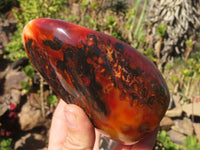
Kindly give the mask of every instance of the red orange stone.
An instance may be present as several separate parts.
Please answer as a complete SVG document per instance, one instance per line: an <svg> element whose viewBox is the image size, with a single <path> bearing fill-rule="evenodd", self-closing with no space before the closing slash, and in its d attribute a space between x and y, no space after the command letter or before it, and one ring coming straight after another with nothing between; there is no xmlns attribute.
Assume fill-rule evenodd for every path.
<svg viewBox="0 0 200 150"><path fill-rule="evenodd" d="M45 79L54 89L57 94L68 103L72 103L81 107L86 113L95 127L101 130L115 140L126 144L130 144L142 138L154 130L158 126L168 107L169 99L169 94L167 86L161 74L150 60L130 46L123 42L110 36L70 23L63 21L51 19L35 19L27 24L23 31L23 40L25 49L32 63Z"/></svg>

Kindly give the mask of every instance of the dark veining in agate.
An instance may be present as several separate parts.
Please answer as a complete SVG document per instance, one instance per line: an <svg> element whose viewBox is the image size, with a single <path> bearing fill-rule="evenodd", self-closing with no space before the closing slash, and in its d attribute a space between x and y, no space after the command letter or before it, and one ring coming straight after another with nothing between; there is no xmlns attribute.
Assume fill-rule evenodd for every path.
<svg viewBox="0 0 200 150"><path fill-rule="evenodd" d="M56 37L55 36L53 41L51 40L47 40L43 41L43 43L45 46L49 46L52 50L56 50L56 51L61 49L63 45L62 41L60 40Z"/></svg>
<svg viewBox="0 0 200 150"><path fill-rule="evenodd" d="M62 76L65 77L64 71L68 72L69 77L75 89L79 93L81 93L87 97L88 101L95 101L95 103L89 102L98 106L93 106L96 111L102 112L107 116L109 112L109 109L101 98L101 93L97 92L102 90L102 85L96 81L95 68L99 67L105 70L101 72L101 75L111 79L115 87L120 89L124 95L129 94L132 96L131 101L129 102L132 107L134 101L138 101L139 103L148 105L151 109L151 107L155 101L161 105L164 105L163 99L164 91L160 86L155 83L152 83L151 80L148 80L149 75L139 68L132 69L129 64L129 61L124 61L122 57L124 53L124 45L118 42L114 44L114 47L111 53L110 58L106 57L108 54L107 49L109 48L105 45L111 46L109 41L105 41L100 37L93 34L86 36L88 41L93 44L87 45L89 44L83 41L79 42L78 47L69 46L65 50L61 49L63 47L63 43L58 39L54 36L54 41L48 40L42 42L46 46L50 46L51 49L57 51L62 50L64 54L62 60L53 60L57 61L54 67L58 69L62 72ZM47 60L48 59L44 52L45 50L32 51L32 45L33 39L28 39L26 45L28 51L32 57L32 60L41 73L55 89L62 89L61 95L64 97L68 96L70 103L74 101L71 99L76 99L76 95L69 96L69 93L58 83L60 82L57 78L57 76L54 72L54 70ZM148 89L153 89L157 96L152 96ZM122 73L120 77L116 77L115 74L117 71L121 71ZM84 79L88 79L89 84L87 85L84 84ZM48 71L39 66L45 66L48 65ZM99 64L98 60L101 56L103 63ZM46 76L46 72L50 72L51 75ZM100 47L100 43L106 43ZM36 62L39 59L36 57L40 57L40 61ZM89 58L92 62L88 63ZM120 68L122 70L117 70ZM86 53L86 49L88 50ZM115 64L115 68L113 67ZM136 92L135 87L137 90Z"/></svg>

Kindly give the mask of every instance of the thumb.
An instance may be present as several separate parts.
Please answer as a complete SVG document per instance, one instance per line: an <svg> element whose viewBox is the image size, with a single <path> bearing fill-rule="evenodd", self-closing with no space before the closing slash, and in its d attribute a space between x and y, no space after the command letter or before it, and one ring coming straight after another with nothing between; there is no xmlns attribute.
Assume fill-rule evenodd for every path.
<svg viewBox="0 0 200 150"><path fill-rule="evenodd" d="M69 104L64 108L66 121L67 127L67 131L65 140L63 144L62 150L92 150L94 145L95 139L95 132L94 128L92 124L87 116L81 108L75 105Z"/></svg>

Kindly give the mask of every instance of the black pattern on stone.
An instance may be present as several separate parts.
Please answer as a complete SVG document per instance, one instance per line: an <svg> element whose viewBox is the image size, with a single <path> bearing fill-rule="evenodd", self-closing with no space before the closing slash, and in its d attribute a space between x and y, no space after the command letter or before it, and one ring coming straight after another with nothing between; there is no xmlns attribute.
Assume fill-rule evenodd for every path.
<svg viewBox="0 0 200 150"><path fill-rule="evenodd" d="M61 49L63 45L63 42L56 37L55 36L53 41L51 40L44 40L43 43L45 46L49 46L52 50L56 50L57 51Z"/></svg>

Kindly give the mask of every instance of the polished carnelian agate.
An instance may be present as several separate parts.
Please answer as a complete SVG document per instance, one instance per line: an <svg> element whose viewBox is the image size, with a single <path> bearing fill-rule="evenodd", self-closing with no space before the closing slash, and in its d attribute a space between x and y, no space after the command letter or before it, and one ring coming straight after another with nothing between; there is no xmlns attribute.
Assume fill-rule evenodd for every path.
<svg viewBox="0 0 200 150"><path fill-rule="evenodd" d="M130 144L139 140L154 130L158 126L168 107L169 99L169 93L165 82L161 74L150 60L130 46L119 40L107 35L70 23L63 21L51 19L35 19L27 24L23 31L23 40L26 51L32 63L45 79L53 88L60 97L68 103L76 104L84 110L90 119L94 126L113 139L126 144Z"/></svg>

